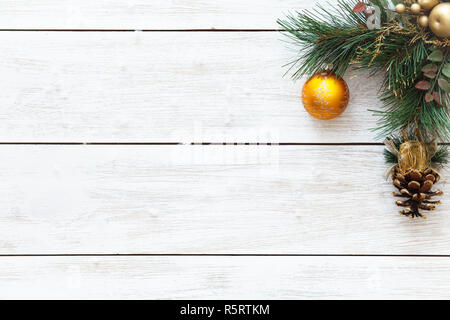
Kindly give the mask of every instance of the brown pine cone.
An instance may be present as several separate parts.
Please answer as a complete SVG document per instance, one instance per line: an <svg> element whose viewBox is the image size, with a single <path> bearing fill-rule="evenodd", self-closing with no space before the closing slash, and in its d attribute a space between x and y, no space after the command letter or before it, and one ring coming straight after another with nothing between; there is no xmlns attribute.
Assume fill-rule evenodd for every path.
<svg viewBox="0 0 450 320"><path fill-rule="evenodd" d="M396 205L404 207L404 210L400 211L400 214L408 216L412 218L417 217L421 217L426 218L420 213L419 209L427 210L430 211L435 209L435 205L440 204L440 201L431 201L432 196L439 196L443 194L440 190L433 192L431 190L434 184L438 182L440 178L438 172L430 168L423 170L409 169L403 173L397 165L393 171L392 177L394 186L401 192L399 193L394 193L394 196L406 198L406 200L400 201L396 201Z"/></svg>

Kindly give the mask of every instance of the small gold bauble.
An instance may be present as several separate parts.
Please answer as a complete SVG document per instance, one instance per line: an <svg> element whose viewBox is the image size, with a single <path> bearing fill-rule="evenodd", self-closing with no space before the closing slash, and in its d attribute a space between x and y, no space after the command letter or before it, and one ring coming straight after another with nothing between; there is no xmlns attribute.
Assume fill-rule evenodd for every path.
<svg viewBox="0 0 450 320"><path fill-rule="evenodd" d="M304 107L309 114L318 119L327 120L335 118L341 114L347 107L349 100L349 90L347 84L342 78L338 77L334 74L327 72L314 75L306 82L303 88L302 97Z"/></svg>
<svg viewBox="0 0 450 320"><path fill-rule="evenodd" d="M418 4L420 5L422 9L426 10L430 10L434 7L440 3L440 1L438 0L418 0Z"/></svg>
<svg viewBox="0 0 450 320"><path fill-rule="evenodd" d="M425 16L420 16L418 20L418 22L420 26L425 28L428 27L429 21L428 17L424 15Z"/></svg>
<svg viewBox="0 0 450 320"><path fill-rule="evenodd" d="M397 4L395 7L396 12L400 14L404 13L406 10L406 8L404 4Z"/></svg>
<svg viewBox="0 0 450 320"><path fill-rule="evenodd" d="M429 19L429 24L430 28L435 35L442 38L450 38L450 2L441 3L434 7L430 14Z"/></svg>
<svg viewBox="0 0 450 320"><path fill-rule="evenodd" d="M420 13L421 9L421 6L419 4L415 3L411 5L411 11L414 13Z"/></svg>

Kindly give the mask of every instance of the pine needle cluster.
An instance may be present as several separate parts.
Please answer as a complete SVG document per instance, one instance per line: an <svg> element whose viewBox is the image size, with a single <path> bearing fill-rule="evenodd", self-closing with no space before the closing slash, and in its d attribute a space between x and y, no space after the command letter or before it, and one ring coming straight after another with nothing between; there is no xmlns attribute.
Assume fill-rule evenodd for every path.
<svg viewBox="0 0 450 320"><path fill-rule="evenodd" d="M437 139L442 142L448 142L450 137L449 105L450 83L450 41L436 38L430 31L419 26L416 22L416 17L395 14L389 7L389 2L398 3L404 1L374 0L366 0L367 5L377 6L381 12L380 28L368 28L366 12L355 12L357 0L338 0L336 5L318 6L314 9L291 14L278 22L291 41L301 49L299 56L288 65L294 79L306 76L311 76L328 68L337 75L342 77L350 68L363 68L368 70L370 75L383 73L384 79L380 89L380 98L384 106L382 110L371 110L378 118L378 137L398 136L401 131L414 136L418 139L427 142ZM445 162L448 154L443 146L433 160L441 163Z"/></svg>

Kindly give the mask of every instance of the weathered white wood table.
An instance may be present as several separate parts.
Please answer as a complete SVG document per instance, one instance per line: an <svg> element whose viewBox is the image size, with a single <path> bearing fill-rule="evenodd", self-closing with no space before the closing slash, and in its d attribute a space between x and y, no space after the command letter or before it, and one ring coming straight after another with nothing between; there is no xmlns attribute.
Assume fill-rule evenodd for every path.
<svg viewBox="0 0 450 320"><path fill-rule="evenodd" d="M301 82L295 83L283 75L282 65L296 54L277 30L276 19L288 11L315 6L315 1L297 0L149 0L4 0L0 2L0 91L0 298L231 298L235 299L324 298L450 298L450 201L444 197L444 204L426 220L410 220L397 215L390 183L383 180L382 147L370 130L377 122L367 109L381 107L376 95L380 79L370 79L362 72L347 77L351 92L351 103L345 115L324 123L309 117L300 104ZM445 179L440 187L446 189Z"/></svg>

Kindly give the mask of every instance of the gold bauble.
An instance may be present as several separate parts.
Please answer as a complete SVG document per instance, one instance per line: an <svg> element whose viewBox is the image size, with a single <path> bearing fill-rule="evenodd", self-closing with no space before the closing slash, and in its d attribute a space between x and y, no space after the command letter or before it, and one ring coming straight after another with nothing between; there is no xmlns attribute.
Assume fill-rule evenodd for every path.
<svg viewBox="0 0 450 320"><path fill-rule="evenodd" d="M396 12L400 14L404 13L406 10L406 6L403 4L397 4L395 7Z"/></svg>
<svg viewBox="0 0 450 320"><path fill-rule="evenodd" d="M440 1L438 0L418 0L418 4L425 10L430 10L434 7L440 3Z"/></svg>
<svg viewBox="0 0 450 320"><path fill-rule="evenodd" d="M441 3L434 7L430 14L429 19L429 24L430 28L435 35L442 38L450 38L450 3L448 2L446 3Z"/></svg>
<svg viewBox="0 0 450 320"><path fill-rule="evenodd" d="M347 107L349 100L349 90L345 81L341 78L332 73L324 72L315 75L308 80L303 87L302 98L304 107L309 114L318 119L327 120L335 118L341 114Z"/></svg>
<svg viewBox="0 0 450 320"><path fill-rule="evenodd" d="M414 13L420 13L421 9L421 6L419 4L415 3L411 5L411 11Z"/></svg>
<svg viewBox="0 0 450 320"><path fill-rule="evenodd" d="M419 16L418 22L420 26L425 28L428 27L429 21L428 16L421 16L420 18Z"/></svg>

